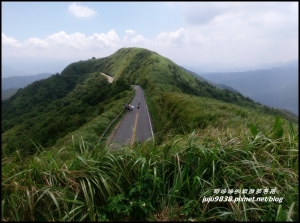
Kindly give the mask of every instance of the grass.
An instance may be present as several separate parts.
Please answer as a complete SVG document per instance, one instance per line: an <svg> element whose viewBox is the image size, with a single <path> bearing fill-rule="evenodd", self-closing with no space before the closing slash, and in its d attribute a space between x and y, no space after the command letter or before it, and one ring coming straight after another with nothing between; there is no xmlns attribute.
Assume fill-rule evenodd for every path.
<svg viewBox="0 0 300 223"><path fill-rule="evenodd" d="M74 139L68 147L64 147L57 151L48 151L35 144L40 152L24 160L18 156L17 152L2 160L2 221L99 221L130 220L169 221L298 221L298 161L298 135L297 130L285 126L279 118L273 122L273 126L262 131L259 126L254 125L242 131L229 126L227 130L211 126L206 129L207 135L202 134L204 130L195 131L186 135L168 135L164 137L164 142L157 146L154 141L136 145L132 148L126 147L117 152L111 153L104 147L92 147L82 139L78 142ZM282 203L276 202L243 202L239 201L215 202L204 202L204 198L220 196L244 197L251 197L251 194L242 194L242 189L267 189L272 190L276 188L276 194L260 194L252 196L259 197L274 196L283 198ZM216 193L214 189L227 190L226 194ZM227 193L232 189L232 194Z"/></svg>

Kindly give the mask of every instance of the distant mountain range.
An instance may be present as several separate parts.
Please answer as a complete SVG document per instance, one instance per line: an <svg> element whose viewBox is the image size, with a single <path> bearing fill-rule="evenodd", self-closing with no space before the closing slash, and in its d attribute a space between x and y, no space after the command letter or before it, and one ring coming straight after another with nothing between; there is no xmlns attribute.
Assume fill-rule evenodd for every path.
<svg viewBox="0 0 300 223"><path fill-rule="evenodd" d="M1 69L1 77L3 78L15 76L28 76L31 74L29 73L15 69L9 66L2 64Z"/></svg>
<svg viewBox="0 0 300 223"><path fill-rule="evenodd" d="M47 78L51 76L53 74L47 73L43 73L39 74L26 76L20 76L2 77L2 100L8 99L11 96L19 90L17 89L23 88L32 83L35 81Z"/></svg>
<svg viewBox="0 0 300 223"><path fill-rule="evenodd" d="M2 78L2 91L6 90L10 88L22 88L38 80L47 78L51 76L53 74L47 73L43 73L39 74L26 76L14 76L10 77Z"/></svg>
<svg viewBox="0 0 300 223"><path fill-rule="evenodd" d="M210 136L212 128L223 131L229 122L232 129L239 129L240 123L244 126L245 122L254 118L265 120L265 117L276 116L296 123L297 118L284 111L267 107L255 102L250 98L242 95L244 87L240 89L223 83L213 86L201 77L197 78L177 64L155 52L146 49L132 47L134 48L122 48L108 57L70 63L60 74L56 74L40 81L36 81L21 89L9 99L2 101L2 115L1 119L2 129L2 154L9 154L20 149L23 155L35 154L37 149L32 143L39 144L44 148L49 148L69 137L71 133L86 128L84 135L88 137L88 146L93 146L97 143L99 136L115 118L134 94L133 85L140 85L149 99L149 103L155 134L160 137L157 141L162 142L171 130L173 134L188 134L199 128L202 135L207 127ZM109 83L102 72L114 78L113 83ZM263 79L251 71L249 75L257 79ZM28 77L45 78L46 76L33 75ZM224 90L224 84L231 87ZM246 85L252 84L243 79ZM10 77L2 80L11 80L14 78ZM240 93L232 92L236 88ZM18 76L18 80L25 77ZM23 80L23 84L28 84ZM95 119L99 120L95 124ZM92 123L94 127L89 127Z"/></svg>
<svg viewBox="0 0 300 223"><path fill-rule="evenodd" d="M200 64L196 66L185 66L190 70L192 70L197 73L203 73L212 72L216 73L227 72L243 72L253 70L265 70L275 68L283 68L283 69L291 67L298 67L299 62L300 61L295 59L285 62L281 62L265 64L259 64L255 66L251 66L235 67L232 65L227 64L223 63L210 63Z"/></svg>
<svg viewBox="0 0 300 223"><path fill-rule="evenodd" d="M16 93L18 93L16 92L20 89L18 88L10 88L6 90L2 90L2 95L1 93L2 99L2 101L5 100L9 99L10 97Z"/></svg>
<svg viewBox="0 0 300 223"><path fill-rule="evenodd" d="M291 63L289 64L284 64L283 66L275 68L262 70L252 70L245 72L230 72L218 73L214 72L208 73L199 73L200 76L204 77L210 81L232 87L234 89L235 89L245 96L246 96L261 104L276 108L289 110L298 116L299 109L298 108L299 104L298 99L299 101L298 68L298 63Z"/></svg>
<svg viewBox="0 0 300 223"><path fill-rule="evenodd" d="M207 79L194 72L187 69L183 67L181 68L184 69L184 70L192 75L197 78L203 81L205 81L214 86L221 89L225 89L230 91L232 92L239 93L241 93L236 90L226 85L222 84L220 84L210 81Z"/></svg>
<svg viewBox="0 0 300 223"><path fill-rule="evenodd" d="M17 74L25 74L21 72L7 66L6 67L5 69L6 71L5 75L9 77L2 77L2 100L6 100L14 94L21 88L25 87L33 82L42 79L47 78L52 75L49 73L43 73L35 75L31 75L21 76L20 75L14 76L10 76L8 75ZM200 76L196 73L192 71L190 71L182 67L182 69L183 69L199 79L207 82L216 87L221 89L225 89L229 90L233 92L239 93L239 92L232 88L223 84L218 84L210 81Z"/></svg>
<svg viewBox="0 0 300 223"><path fill-rule="evenodd" d="M16 59L12 61L10 61L3 59L2 61L1 72L2 78L4 77L19 76L25 76L37 74L42 73L50 73L54 74L58 72L59 73L70 63L74 61L69 62L64 60L47 62L43 61L37 61L33 62L33 61L29 59L25 60L26 59L19 60L21 59Z"/></svg>
<svg viewBox="0 0 300 223"><path fill-rule="evenodd" d="M205 81L218 88L226 89L232 92L240 93L249 98L264 105L276 108L290 111L298 116L299 110L298 108L299 104L298 67L298 60L287 61L289 62L264 65L265 68L269 67L271 69L261 69L238 72L199 72L199 69L195 68L191 71L182 67L183 69L199 79ZM49 73L43 73L35 75L30 75L24 72L16 70L8 66L2 65L2 100L5 100L18 91L18 89L25 87L33 82L42 79L47 78L52 75Z"/></svg>

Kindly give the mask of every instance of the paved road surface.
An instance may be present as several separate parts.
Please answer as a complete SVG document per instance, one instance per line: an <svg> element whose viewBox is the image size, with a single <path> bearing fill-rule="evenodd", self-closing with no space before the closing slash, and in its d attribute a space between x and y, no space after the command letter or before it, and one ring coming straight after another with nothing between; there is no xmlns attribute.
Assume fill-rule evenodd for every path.
<svg viewBox="0 0 300 223"><path fill-rule="evenodd" d="M131 145L135 142L142 142L147 140L153 137L152 127L148 110L145 99L143 90L140 86L134 85L135 92L135 96L133 100L131 105L135 106L134 107L133 111L127 112L127 113L119 127L112 141L113 146L110 148L119 148L124 145ZM140 105L138 110L138 102Z"/></svg>
<svg viewBox="0 0 300 223"><path fill-rule="evenodd" d="M111 83L113 82L113 78L112 77L105 74L101 72L102 75L108 78L108 82Z"/></svg>

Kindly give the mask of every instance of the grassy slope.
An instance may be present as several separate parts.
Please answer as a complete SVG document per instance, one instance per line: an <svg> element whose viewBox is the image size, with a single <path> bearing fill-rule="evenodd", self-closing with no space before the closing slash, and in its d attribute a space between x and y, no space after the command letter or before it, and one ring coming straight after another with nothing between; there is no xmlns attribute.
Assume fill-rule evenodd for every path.
<svg viewBox="0 0 300 223"><path fill-rule="evenodd" d="M40 152L31 157L23 159L16 154L2 159L3 166L2 171L3 220L21 220L62 221L66 220L77 221L85 220L90 221L118 220L185 221L189 220L198 221L298 221L298 201L294 198L298 197L298 134L292 132L286 122L273 129L275 122L260 116L253 116L248 120L255 124L260 123L250 129L243 124L243 119L238 115L237 120L223 121L227 124L222 127L210 125L202 129L181 136L169 134L165 135L164 142L159 146L149 143L135 146L113 154L103 147L99 146L95 148L83 139L79 141L73 140L65 147L56 147L49 151L44 151L40 147ZM277 197L281 202L243 202L235 201L239 194L238 189L267 189L271 191L276 188L276 194L259 194L254 197ZM204 202L204 198L215 199L223 194L216 194L215 189L235 190L232 194L226 193L222 199L233 199L233 202ZM283 136L275 133L282 128ZM252 197L247 194L241 196Z"/></svg>

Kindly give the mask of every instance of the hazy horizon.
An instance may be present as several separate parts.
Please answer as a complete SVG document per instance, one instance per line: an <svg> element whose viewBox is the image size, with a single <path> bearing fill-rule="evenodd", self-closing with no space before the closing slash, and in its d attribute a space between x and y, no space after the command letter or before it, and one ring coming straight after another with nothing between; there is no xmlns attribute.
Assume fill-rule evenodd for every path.
<svg viewBox="0 0 300 223"><path fill-rule="evenodd" d="M2 77L17 76L23 76L34 75L42 73L52 73L50 74L60 73L68 65L74 62L78 62L80 60L49 61L36 61L38 62L27 60L27 61L23 59L19 61L15 59L11 61L2 61L2 71L1 73ZM193 66L178 64L177 65L181 66L187 69L197 73L202 72L206 73L207 72L240 72L258 69L270 69L274 67L278 67L285 64L292 62L299 62L296 58L294 60L284 61L285 62L279 61L275 63L258 64L251 66L244 66L242 65L238 67L232 66L222 63L211 63L201 64ZM8 67L16 71L20 71L20 75L11 75L3 74L3 69L5 73L5 71ZM83 60L87 60L92 58L81 59Z"/></svg>

